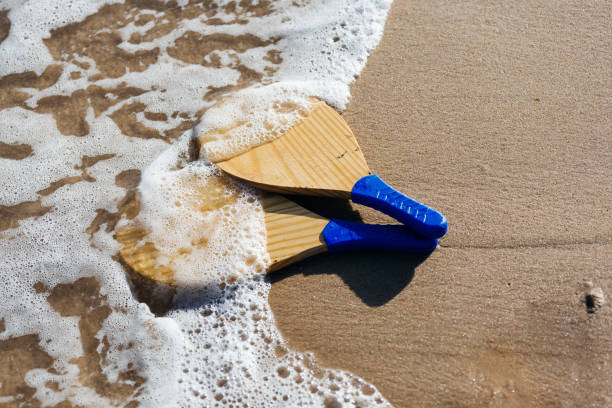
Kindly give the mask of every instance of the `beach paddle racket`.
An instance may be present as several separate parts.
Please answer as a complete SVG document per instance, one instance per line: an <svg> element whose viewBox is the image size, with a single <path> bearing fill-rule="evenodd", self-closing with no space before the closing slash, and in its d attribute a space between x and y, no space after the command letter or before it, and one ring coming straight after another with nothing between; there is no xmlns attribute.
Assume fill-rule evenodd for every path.
<svg viewBox="0 0 612 408"><path fill-rule="evenodd" d="M335 110L323 102L319 102L307 117L277 139L253 148L246 152L226 160L215 162L219 167L227 173L264 190L281 193L326 196L345 198L378 210L398 220L420 235L430 239L442 237L447 232L447 222L444 216L435 210L408 197L389 186L377 176L371 173L355 137L345 121Z"/></svg>
<svg viewBox="0 0 612 408"><path fill-rule="evenodd" d="M416 253L431 252L436 248L438 243L437 239L427 239L418 236L403 225L383 225L356 223L337 219L328 219L312 212L281 196L273 194L266 194L263 200L263 205L267 235L267 249L271 259L270 272L314 255L328 251L332 253L347 251L370 250L410 252Z"/></svg>
<svg viewBox="0 0 612 408"><path fill-rule="evenodd" d="M437 246L437 239L425 239L416 235L403 225L371 225L334 219L330 220L318 215L279 195L266 193L263 198L263 205L265 224L267 235L267 249L271 262L267 272L271 272L311 256L328 251L333 253L354 250L378 250L420 253L433 251ZM159 253L153 244L147 242L143 243L143 234L141 229L123 229L116 232L116 238L121 244L120 255L123 261L136 272L151 279L166 283L174 283L173 272L170 268L158 265L157 258Z"/></svg>

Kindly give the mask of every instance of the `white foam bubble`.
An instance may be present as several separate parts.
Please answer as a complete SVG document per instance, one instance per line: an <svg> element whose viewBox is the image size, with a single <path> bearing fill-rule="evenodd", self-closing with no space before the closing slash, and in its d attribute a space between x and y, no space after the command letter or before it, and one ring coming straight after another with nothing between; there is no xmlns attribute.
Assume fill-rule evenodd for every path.
<svg viewBox="0 0 612 408"><path fill-rule="evenodd" d="M274 318L267 302L270 284L259 278L244 285L228 287L224 297L214 302L193 302L193 297L188 298L181 312L173 311L170 316L181 324L185 338L187 352L182 364L181 391L177 405L182 407L205 406L359 406L367 407L389 406L379 393L352 374L336 370L323 369L317 366L314 355L289 351L274 324ZM333 405L334 400L341 405ZM202 342L203 335L207 341Z"/></svg>
<svg viewBox="0 0 612 408"><path fill-rule="evenodd" d="M201 155L215 162L233 157L245 152L254 147L276 139L300 122L313 108L316 102L310 99L302 83L278 82L270 85L254 87L239 91L223 99L205 112L195 130L201 144Z"/></svg>

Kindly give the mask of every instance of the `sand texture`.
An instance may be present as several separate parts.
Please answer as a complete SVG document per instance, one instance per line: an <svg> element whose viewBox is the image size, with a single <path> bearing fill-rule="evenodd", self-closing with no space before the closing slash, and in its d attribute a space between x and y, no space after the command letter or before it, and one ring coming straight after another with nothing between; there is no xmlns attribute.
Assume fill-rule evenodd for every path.
<svg viewBox="0 0 612 408"><path fill-rule="evenodd" d="M349 370L375 384L387 399L398 407L427 406L532 406L603 407L612 405L612 350L610 193L611 189L612 30L610 2L469 2L464 3L395 0L382 39L353 88L353 98L344 116L356 135L372 170L397 188L445 213L450 228L440 247L428 257L374 253L321 255L276 273L270 299L277 324L292 349L311 350L328 366ZM360 213L367 222L390 221L376 213L359 207ZM335 202L315 203L311 206L320 212Z"/></svg>

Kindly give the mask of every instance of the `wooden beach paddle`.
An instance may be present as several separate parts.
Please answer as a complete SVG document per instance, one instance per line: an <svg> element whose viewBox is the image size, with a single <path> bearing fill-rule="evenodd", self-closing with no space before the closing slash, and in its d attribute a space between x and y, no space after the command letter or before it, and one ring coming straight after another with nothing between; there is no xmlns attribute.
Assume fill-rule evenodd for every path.
<svg viewBox="0 0 612 408"><path fill-rule="evenodd" d="M216 162L219 167L229 174L265 190L283 193L328 196L350 199L354 202L368 206L391 216L409 227L418 234L428 238L439 238L447 232L447 221L443 215L395 190L370 171L353 133L340 115L325 103L319 101L311 113L303 120L279 138L251 149L244 153L229 159Z"/></svg>
<svg viewBox="0 0 612 408"><path fill-rule="evenodd" d="M267 193L263 199L263 205L267 235L267 250L270 256L271 262L267 272L271 272L306 258L326 251L335 252L358 250L376 250L414 252L431 252L437 247L437 239L425 239L417 236L403 225L374 225L327 219L316 214L281 196ZM152 279L167 283L175 283L173 277L174 273L170 268L158 264L157 259L159 252L152 243L146 241L146 235L141 228L120 230L116 232L116 239L121 244L120 255L124 262L138 273Z"/></svg>

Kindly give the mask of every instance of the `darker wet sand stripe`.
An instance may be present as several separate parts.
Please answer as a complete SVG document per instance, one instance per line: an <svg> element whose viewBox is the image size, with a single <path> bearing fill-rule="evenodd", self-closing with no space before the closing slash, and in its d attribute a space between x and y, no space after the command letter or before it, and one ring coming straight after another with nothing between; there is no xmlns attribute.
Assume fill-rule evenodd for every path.
<svg viewBox="0 0 612 408"><path fill-rule="evenodd" d="M0 158L3 158L15 160L21 160L29 156L34 152L31 146L27 144L17 144L19 143L8 144L0 141Z"/></svg>
<svg viewBox="0 0 612 408"><path fill-rule="evenodd" d="M0 10L0 43L1 43L7 38L10 31L11 23L9 17L8 19L8 14L9 10Z"/></svg>
<svg viewBox="0 0 612 408"><path fill-rule="evenodd" d="M0 231L2 231L13 228L17 228L19 225L19 221L24 219L41 216L47 213L52 208L43 206L40 199L36 201L27 201L11 206L6 206L0 205Z"/></svg>
<svg viewBox="0 0 612 408"><path fill-rule="evenodd" d="M82 176L73 176L69 177L66 177L56 181L50 183L49 187L41 190L37 191L38 194L45 196L52 194L63 186L68 185L74 184L80 181L84 180Z"/></svg>

